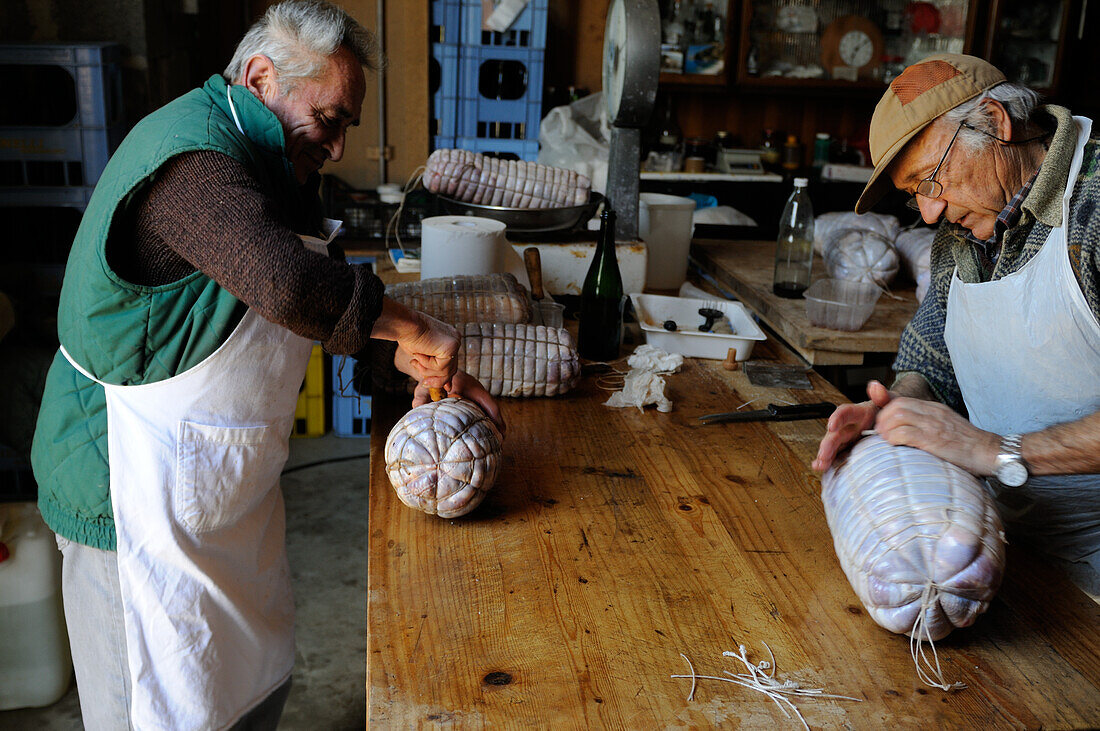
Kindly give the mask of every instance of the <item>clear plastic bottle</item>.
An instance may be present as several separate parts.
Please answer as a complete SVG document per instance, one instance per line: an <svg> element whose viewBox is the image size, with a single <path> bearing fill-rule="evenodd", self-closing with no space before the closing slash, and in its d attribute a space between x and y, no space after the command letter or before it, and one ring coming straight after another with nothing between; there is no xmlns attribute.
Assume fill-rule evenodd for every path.
<svg viewBox="0 0 1100 731"><path fill-rule="evenodd" d="M779 224L773 281L773 292L781 297L798 298L809 287L813 260L814 216L808 190L808 178L795 178L794 183L795 187L787 201Z"/></svg>

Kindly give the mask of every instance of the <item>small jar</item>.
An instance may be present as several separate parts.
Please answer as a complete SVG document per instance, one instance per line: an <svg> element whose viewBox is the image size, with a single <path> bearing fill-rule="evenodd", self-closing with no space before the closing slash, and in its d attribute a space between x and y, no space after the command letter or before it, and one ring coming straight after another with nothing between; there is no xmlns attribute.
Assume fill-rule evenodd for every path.
<svg viewBox="0 0 1100 731"><path fill-rule="evenodd" d="M695 173L700 173L705 171L710 147L708 140L698 137L692 137L685 142L684 163L684 172Z"/></svg>

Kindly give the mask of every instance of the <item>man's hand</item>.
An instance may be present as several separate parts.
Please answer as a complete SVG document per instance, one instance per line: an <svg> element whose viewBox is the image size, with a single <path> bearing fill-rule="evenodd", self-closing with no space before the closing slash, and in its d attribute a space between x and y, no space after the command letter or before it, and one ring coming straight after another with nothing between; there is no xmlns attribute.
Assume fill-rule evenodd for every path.
<svg viewBox="0 0 1100 731"><path fill-rule="evenodd" d="M457 371L451 381L447 389L448 396L456 396L469 399L478 404L495 423L503 436L506 430L506 426L497 403L478 380L463 371ZM429 387L419 382L414 393L413 406L420 406L431 401Z"/></svg>
<svg viewBox="0 0 1100 731"><path fill-rule="evenodd" d="M415 334L411 337L398 340L399 348L410 356L408 363L414 369L416 378L419 383L430 387L443 388L450 382L457 369L456 357L460 343L458 332L454 327L422 313L417 313L422 322Z"/></svg>
<svg viewBox="0 0 1100 731"><path fill-rule="evenodd" d="M843 404L836 409L828 420L826 434L820 443L818 453L812 464L813 470L824 471L831 466L837 453L850 444L859 439L862 432L873 427L880 412L895 396L879 381L869 381L867 388L869 401L856 404Z"/></svg>
<svg viewBox="0 0 1100 731"><path fill-rule="evenodd" d="M881 410L875 422L875 429L888 443L919 448L956 465L977 476L987 476L994 473L997 455L1000 450L1000 435L979 429L949 407L941 403L911 398L895 398Z"/></svg>
<svg viewBox="0 0 1100 731"><path fill-rule="evenodd" d="M434 388L445 388L457 371L456 357L460 343L459 334L455 328L423 313L412 310L388 298L383 298L383 310L372 331L371 337L395 341L399 344L394 363L398 369L414 378L421 384Z"/></svg>

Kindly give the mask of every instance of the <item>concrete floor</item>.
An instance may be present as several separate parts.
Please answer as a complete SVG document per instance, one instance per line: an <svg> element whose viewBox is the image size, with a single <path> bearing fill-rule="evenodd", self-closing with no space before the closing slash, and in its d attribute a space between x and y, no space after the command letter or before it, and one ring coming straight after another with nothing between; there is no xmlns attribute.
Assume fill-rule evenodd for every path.
<svg viewBox="0 0 1100 731"><path fill-rule="evenodd" d="M369 463L369 438L338 438L330 434L320 438L291 440L290 458L282 481L287 513L287 542L297 609L297 650L292 689L279 727L280 731L359 731L365 728L366 596L366 528ZM7 731L70 731L81 729L78 690L74 682L66 696L50 707L0 712L0 729Z"/></svg>

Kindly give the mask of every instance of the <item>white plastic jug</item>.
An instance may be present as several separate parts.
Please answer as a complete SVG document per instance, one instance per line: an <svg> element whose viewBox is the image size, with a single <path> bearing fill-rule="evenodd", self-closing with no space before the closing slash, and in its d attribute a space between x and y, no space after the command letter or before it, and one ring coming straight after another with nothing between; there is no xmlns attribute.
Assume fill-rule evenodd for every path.
<svg viewBox="0 0 1100 731"><path fill-rule="evenodd" d="M61 555L56 546L54 535L45 524L33 503L0 504L0 539L8 549L8 558L0 562L0 710L50 705L60 699L68 689L72 674L71 658L61 599Z"/></svg>
<svg viewBox="0 0 1100 731"><path fill-rule="evenodd" d="M645 285L647 289L677 289L686 279L689 249L693 231L693 216L695 201L689 198L656 193L641 193L639 197L639 236L646 244L648 250Z"/></svg>

